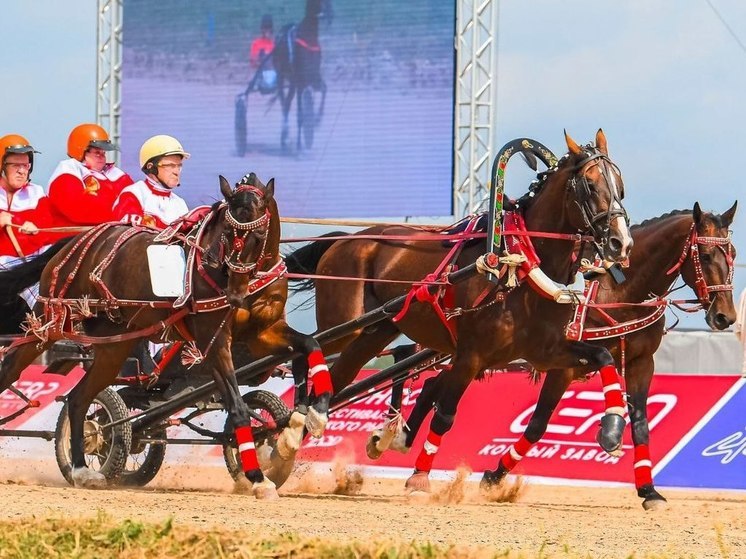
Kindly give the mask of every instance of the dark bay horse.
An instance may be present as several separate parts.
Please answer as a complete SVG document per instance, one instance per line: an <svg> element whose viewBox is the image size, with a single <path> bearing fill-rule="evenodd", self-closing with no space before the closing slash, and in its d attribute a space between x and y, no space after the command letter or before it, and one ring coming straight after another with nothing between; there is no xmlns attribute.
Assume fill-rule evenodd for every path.
<svg viewBox="0 0 746 559"><path fill-rule="evenodd" d="M391 320L360 330L322 349L326 352L342 352L330 371L335 392L350 384L366 362L402 333L423 346L453 355L451 373L425 385L407 422L410 429L403 444L409 449L419 428L433 405L436 409L425 446L407 483L410 489L428 489L428 476L442 436L451 428L460 399L469 383L486 369L504 366L514 359L524 358L545 369L574 367L585 371L604 370L604 385L619 383L612 355L605 348L565 339L564 328L573 313L573 305L559 304L524 282L512 290L496 287L483 276L478 275L454 286L452 307L464 310L453 319L453 336L430 304L415 302L397 323ZM367 235L397 236L395 241L350 238L334 242L317 241L287 258L303 270L333 277L328 280L316 280L316 312L318 329L323 330L359 316L404 293L439 267L449 250L438 242L417 241L428 232L405 226L378 226L360 232ZM609 160L605 135L599 129L595 146L580 146L566 134L568 154L546 174L536 188L518 202L528 231L571 235L591 233L611 261L626 260L631 244L623 205L623 182L618 168ZM566 238L534 238L533 243L541 263L540 270L555 282L570 284L577 268L573 263L574 243ZM619 389L607 391L607 415L602 419L601 445L613 450L619 447L624 426L622 393ZM484 252L481 242L466 245L454 263L460 268L474 262ZM365 280L404 280L410 284L370 282ZM363 278L359 281L335 281L334 277Z"/></svg>
<svg viewBox="0 0 746 559"><path fill-rule="evenodd" d="M37 272L41 262L48 261L41 276L40 298L29 321L26 343L9 347L0 369L0 393L7 388L33 360L58 339L71 339L94 346L94 360L85 375L68 395L71 436L72 478L76 485L99 486L105 482L102 475L85 467L83 420L90 403L99 392L111 384L138 340L189 340L193 355L212 373L232 423L245 475L253 483L254 494L260 498L276 497L276 489L259 468L250 427L251 415L242 399L233 370L231 348L232 329L258 340L252 345L259 354L262 341L272 347L270 351L296 343L291 332L282 329L278 300L284 303L281 286L269 286L254 297L245 297L251 281L279 257L279 216L274 198L274 183L263 186L252 173L237 184L234 191L222 176L219 185L226 202L218 202L186 233L178 233L172 239L180 238L187 247L194 247L187 260L187 277L191 276L191 294L179 308L178 301L154 295L148 273L132 273L144 267L148 248L159 242L158 231L106 223L66 243L59 243L35 260L0 275L0 292L7 292L7 286L23 287L19 277ZM258 332L264 326L271 331L264 336ZM78 326L75 331L70 328L71 321Z"/></svg>
<svg viewBox="0 0 746 559"><path fill-rule="evenodd" d="M330 22L333 16L331 0L306 0L305 16L301 22L296 25L288 25L283 27L276 38L272 61L277 73L278 91L283 113L283 120L281 136L281 148L286 151L289 132L289 114L293 99L297 94L297 152L302 150L302 134L308 149L312 147L314 128L323 115L326 95L326 85L321 74L321 48L319 42L319 22L325 19ZM312 89L321 92L321 99L318 110L314 112Z"/></svg>
<svg viewBox="0 0 746 559"><path fill-rule="evenodd" d="M692 211L675 211L631 227L635 248L625 273L627 280L619 286L606 276L596 277L600 282L596 303L638 303L654 297L663 297L679 276L693 289L701 306L706 312L706 323L714 330L723 330L735 322L736 312L732 297L732 279L735 250L731 244L729 229L736 211L736 204L720 215L702 211L696 202ZM665 318L661 316L645 328L623 335L600 340L596 343L611 351L619 367L624 371L634 450L634 475L638 496L644 499L643 505L647 510L665 505L665 498L657 492L653 484L647 413L648 393L654 370L654 355L665 332ZM534 412L523 435L500 460L497 470L484 472L482 484L488 486L499 483L517 463L516 456L524 456L530 447L540 440L556 407L572 381L582 377L582 373L572 369L557 369L548 371ZM654 317L652 307L627 306L617 309L603 309L618 322L623 323ZM585 325L589 327L609 327L609 322L589 308ZM624 342L624 363L620 356Z"/></svg>

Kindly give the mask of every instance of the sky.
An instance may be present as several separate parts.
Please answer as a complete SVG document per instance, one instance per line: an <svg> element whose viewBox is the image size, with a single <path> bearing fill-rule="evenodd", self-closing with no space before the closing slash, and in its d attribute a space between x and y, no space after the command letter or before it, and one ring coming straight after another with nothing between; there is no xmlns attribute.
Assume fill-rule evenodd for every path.
<svg viewBox="0 0 746 559"><path fill-rule="evenodd" d="M590 2L579 0L504 0L499 4L496 145L522 135L540 140L558 154L564 151L563 128L581 143L592 140L599 126L605 130L612 159L622 168L627 197L624 203L634 223L675 209L690 208L698 200L703 208L723 212L745 191L739 161L746 152L746 103L746 3L741 0L633 0L622 2ZM15 132L27 136L42 154L36 157L35 181L43 185L57 162L64 157L66 135L76 123L95 120L96 0L32 0L24 2L0 1L4 29L0 36L1 52L15 54L4 58L2 74L7 83L0 87L0 134ZM530 177L526 172L508 167L507 190L513 197L522 194ZM746 207L742 207L733 226L735 243L746 255ZM746 269L736 269L736 295L746 286ZM687 326L704 327L702 316L684 319Z"/></svg>

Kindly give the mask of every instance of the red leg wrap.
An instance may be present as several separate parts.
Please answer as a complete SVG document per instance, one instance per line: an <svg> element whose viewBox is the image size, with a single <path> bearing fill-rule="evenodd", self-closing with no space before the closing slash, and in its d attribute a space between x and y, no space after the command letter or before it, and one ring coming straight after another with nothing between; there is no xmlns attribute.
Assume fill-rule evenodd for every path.
<svg viewBox="0 0 746 559"><path fill-rule="evenodd" d="M246 425L237 428L235 431L238 448L243 470L246 472L259 469L259 468L252 431L250 425Z"/></svg>
<svg viewBox="0 0 746 559"><path fill-rule="evenodd" d="M620 381L615 365L606 365L599 370L602 382L606 409L613 408L621 408L620 415L624 414L625 405L622 393Z"/></svg>
<svg viewBox="0 0 746 559"><path fill-rule="evenodd" d="M511 471L525 455L531 447L533 443L530 442L522 435L508 450L501 458L501 464L507 471Z"/></svg>
<svg viewBox="0 0 746 559"><path fill-rule="evenodd" d="M652 462L651 460L648 446L642 444L634 446L634 466L635 484L638 489L645 485L652 484Z"/></svg>
<svg viewBox="0 0 746 559"><path fill-rule="evenodd" d="M431 430L429 433L415 464L415 470L423 472L430 472L436 454L440 445L442 439L442 435L436 434Z"/></svg>
<svg viewBox="0 0 746 559"><path fill-rule="evenodd" d="M314 395L318 396L325 393L333 391L330 374L323 355L320 350L314 350L308 355L309 376L312 380Z"/></svg>

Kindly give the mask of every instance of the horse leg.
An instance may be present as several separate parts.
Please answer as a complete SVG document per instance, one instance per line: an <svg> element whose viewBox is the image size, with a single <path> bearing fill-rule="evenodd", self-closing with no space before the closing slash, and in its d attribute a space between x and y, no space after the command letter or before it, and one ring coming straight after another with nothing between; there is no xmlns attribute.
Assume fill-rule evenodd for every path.
<svg viewBox="0 0 746 559"><path fill-rule="evenodd" d="M322 78L319 82L319 89L321 93L321 97L318 114L316 116L316 120L315 124L318 126L322 119L324 111L325 106L325 102L327 91L327 87L325 82Z"/></svg>
<svg viewBox="0 0 746 559"><path fill-rule="evenodd" d="M30 365L38 356L45 351L50 344L38 344L33 342L18 346L8 351L2 359L2 363L0 366L0 394L17 381L24 369Z"/></svg>
<svg viewBox="0 0 746 559"><path fill-rule="evenodd" d="M224 404L235 433L236 442L244 474L252 484L252 491L257 499L278 499L276 488L273 482L265 477L259 465L251 425L251 417L248 407L241 397L240 390L234 372L230 347L230 339L228 335L221 334L210 360L213 377L224 400Z"/></svg>
<svg viewBox="0 0 746 559"><path fill-rule="evenodd" d="M404 424L401 412L404 385L405 381L401 380L393 383L392 388L391 402L383 426L372 433L366 444L366 455L373 460L378 459L382 453L390 448L393 441L398 438L399 444L393 448L397 450L405 449L403 440ZM417 347L415 343L399 346L392 350L395 364L415 354Z"/></svg>
<svg viewBox="0 0 746 559"><path fill-rule="evenodd" d="M281 94L281 99L283 116L281 136L281 148L283 152L287 152L287 143L289 132L289 112L296 89L293 82L289 82L287 94ZM280 91L283 91L282 86Z"/></svg>
<svg viewBox="0 0 746 559"><path fill-rule="evenodd" d="M654 364L652 356L641 362L632 362L627 368L627 383L629 416L630 416L634 449L634 470L635 484L639 497L644 499L642 505L645 510L658 510L666 507L667 501L654 487L652 476L652 463L649 450L649 429L647 417L647 401L650 383L654 370Z"/></svg>
<svg viewBox="0 0 746 559"><path fill-rule="evenodd" d="M446 374L441 373L438 393L428 435L422 449L415 462L415 470L406 482L405 488L411 492L430 492L429 474L443 437L452 428L458 404L469 384L485 367L476 354L459 354L455 357L452 369Z"/></svg>
<svg viewBox="0 0 746 559"><path fill-rule="evenodd" d="M304 118L303 111L306 109L303 105L303 93L305 88L297 88L296 113L296 117L297 123L296 127L297 137L296 148L298 154L302 151L302 145L301 141L302 129Z"/></svg>
<svg viewBox="0 0 746 559"><path fill-rule="evenodd" d="M97 394L113 383L122 365L131 353L136 341L132 340L114 344L102 345L96 345L94 352L94 359L90 368L68 395L68 417L70 424L71 450L71 461L72 469L71 476L76 487L97 488L106 487L107 479L100 473L86 468L85 453L84 421L88 408Z"/></svg>
<svg viewBox="0 0 746 559"><path fill-rule="evenodd" d="M483 489L488 489L493 486L498 485L526 454L530 448L542 438L545 432L549 421L556 407L573 379L572 370L549 370L546 375L535 410L531 417L524 433L501 457L496 470L485 470L480 484Z"/></svg>

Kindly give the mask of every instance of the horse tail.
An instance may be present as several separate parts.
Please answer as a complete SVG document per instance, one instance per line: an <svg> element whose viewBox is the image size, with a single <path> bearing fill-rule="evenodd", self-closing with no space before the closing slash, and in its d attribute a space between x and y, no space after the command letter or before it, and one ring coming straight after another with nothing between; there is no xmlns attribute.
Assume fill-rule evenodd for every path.
<svg viewBox="0 0 746 559"><path fill-rule="evenodd" d="M59 240L47 249L47 250L35 257L23 263L8 270L0 271L0 300L4 300L12 298L23 290L35 284L40 280L42 273L46 266L51 260L69 241L70 237Z"/></svg>
<svg viewBox="0 0 746 559"><path fill-rule="evenodd" d="M349 235L349 233L337 231L321 235L320 239L304 246L296 250L285 256L285 260L289 274L315 274L319 262L321 258L332 246L337 240L335 239L325 240L324 237L337 237ZM297 292L310 290L314 288L314 282L313 278L303 279L290 278L290 282L298 282L292 289Z"/></svg>

